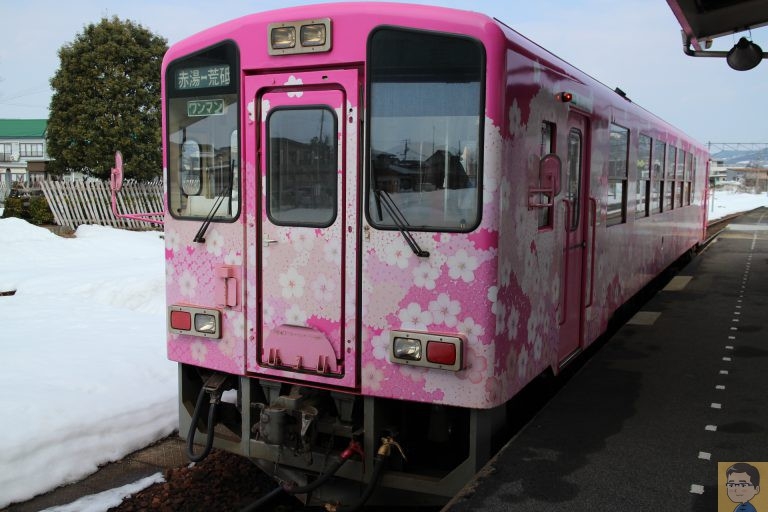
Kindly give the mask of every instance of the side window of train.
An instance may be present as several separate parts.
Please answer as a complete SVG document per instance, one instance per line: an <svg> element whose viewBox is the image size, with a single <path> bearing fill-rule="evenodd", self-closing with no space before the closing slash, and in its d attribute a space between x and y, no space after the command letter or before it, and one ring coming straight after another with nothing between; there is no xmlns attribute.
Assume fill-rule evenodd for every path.
<svg viewBox="0 0 768 512"><path fill-rule="evenodd" d="M636 217L639 218L647 217L650 213L651 185L651 157L652 141L650 137L640 134L639 136L637 162L636 202Z"/></svg>
<svg viewBox="0 0 768 512"><path fill-rule="evenodd" d="M686 205L691 205L693 200L693 184L695 183L696 163L696 158L691 154L688 155L690 162L690 167L687 171L687 188Z"/></svg>
<svg viewBox="0 0 768 512"><path fill-rule="evenodd" d="M555 152L555 144L556 128L554 123L544 121L542 124L540 147L540 157L542 158L547 155ZM538 222L538 227L540 230L547 229L552 227L553 211L553 205L545 208L537 208ZM538 202L542 204L546 201L554 205L554 197L548 198L541 193L538 198ZM543 186L540 182L538 186Z"/></svg>
<svg viewBox="0 0 768 512"><path fill-rule="evenodd" d="M661 203L664 175L665 149L666 146L664 142L657 140L653 140L651 179L652 183L651 194L651 214L662 212Z"/></svg>
<svg viewBox="0 0 768 512"><path fill-rule="evenodd" d="M610 144L608 177L609 185L607 207L608 205L606 222L608 226L619 224L626 222L627 184L628 175L627 170L629 143L629 130L611 123L610 130Z"/></svg>
<svg viewBox="0 0 768 512"><path fill-rule="evenodd" d="M668 144L667 149L666 163L665 170L665 179L663 191L663 211L666 211L674 209L674 189L675 181L674 183L675 171L675 160L677 151L675 147Z"/></svg>
<svg viewBox="0 0 768 512"><path fill-rule="evenodd" d="M679 207L684 206L684 202L685 184L684 180L685 158L685 152L681 148L677 148L676 175L675 174L677 189L675 193L676 197L675 203Z"/></svg>

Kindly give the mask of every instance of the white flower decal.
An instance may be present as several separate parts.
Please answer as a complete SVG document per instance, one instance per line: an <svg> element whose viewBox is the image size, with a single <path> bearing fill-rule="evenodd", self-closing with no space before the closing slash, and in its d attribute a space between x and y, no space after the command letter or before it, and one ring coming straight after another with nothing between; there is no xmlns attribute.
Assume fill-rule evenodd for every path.
<svg viewBox="0 0 768 512"><path fill-rule="evenodd" d="M465 282L470 282L474 280L474 271L478 268L478 263L475 257L468 255L465 249L460 250L454 255L448 258L447 262L449 269L449 276L453 279L461 279Z"/></svg>
<svg viewBox="0 0 768 512"><path fill-rule="evenodd" d="M295 268L291 267L286 273L281 273L279 276L279 282L282 288L282 294L284 298L302 297L304 293L305 278L297 272Z"/></svg>
<svg viewBox="0 0 768 512"><path fill-rule="evenodd" d="M315 243L315 239L313 235L305 229L293 231L291 238L291 242L295 248L298 253L303 251L307 252L311 251Z"/></svg>
<svg viewBox="0 0 768 512"><path fill-rule="evenodd" d="M230 250L225 256L224 260L225 264L238 266L242 265L242 253L234 250Z"/></svg>
<svg viewBox="0 0 768 512"><path fill-rule="evenodd" d="M527 376L528 366L528 351L526 347L522 347L522 348L519 354L517 362L518 366L518 378L524 378Z"/></svg>
<svg viewBox="0 0 768 512"><path fill-rule="evenodd" d="M333 299L336 288L336 283L325 276L326 275L321 274L313 281L311 286L315 296L320 302L327 303Z"/></svg>
<svg viewBox="0 0 768 512"><path fill-rule="evenodd" d="M200 341L196 341L191 344L190 349L192 358L201 363L205 361L207 354L207 346Z"/></svg>
<svg viewBox="0 0 768 512"><path fill-rule="evenodd" d="M206 250L210 253L216 256L221 256L224 244L224 240L222 235L216 230L212 230L205 240Z"/></svg>
<svg viewBox="0 0 768 512"><path fill-rule="evenodd" d="M406 245L401 242L389 244L384 250L384 261L391 265L395 265L400 268L403 269L407 268L409 259L411 252L409 248L405 246Z"/></svg>
<svg viewBox="0 0 768 512"><path fill-rule="evenodd" d="M458 330L467 336L468 340L473 343L476 343L482 335L484 335L485 331L482 325L476 323L473 318L469 317L463 321L458 324Z"/></svg>
<svg viewBox="0 0 768 512"><path fill-rule="evenodd" d="M517 309L513 305L512 307L506 325L509 337L513 338L517 337L519 323L519 319L520 315Z"/></svg>
<svg viewBox="0 0 768 512"><path fill-rule="evenodd" d="M439 276L439 270L426 263L421 263L418 267L414 268L413 272L414 280L413 282L416 286L430 290L434 289L436 285L435 281Z"/></svg>
<svg viewBox="0 0 768 512"><path fill-rule="evenodd" d="M339 264L340 260L340 248L338 244L332 243L328 243L323 246L324 253L324 257L325 261L335 264Z"/></svg>
<svg viewBox="0 0 768 512"><path fill-rule="evenodd" d="M179 233L175 230L171 229L165 232L165 239L166 249L174 252L178 252L181 244L181 239Z"/></svg>
<svg viewBox="0 0 768 512"><path fill-rule="evenodd" d="M432 322L432 314L428 311L422 311L420 305L417 303L410 303L408 307L399 312L398 316L402 323L402 328L409 329L426 330L428 325Z"/></svg>
<svg viewBox="0 0 768 512"><path fill-rule="evenodd" d="M263 317L264 324L268 326L275 326L275 311L273 305L267 302L265 302L262 309Z"/></svg>
<svg viewBox="0 0 768 512"><path fill-rule="evenodd" d="M295 76L291 75L285 85L289 86L292 85L302 85L303 83L302 79L297 79ZM290 97L301 97L304 93L301 91L291 91L286 94Z"/></svg>
<svg viewBox="0 0 768 512"><path fill-rule="evenodd" d="M179 279L179 287L181 295L186 298L190 298L194 297L197 285L197 281L194 275L187 270L186 269Z"/></svg>
<svg viewBox="0 0 768 512"><path fill-rule="evenodd" d="M286 317L285 322L290 325L301 326L306 326L307 316L306 312L300 309L299 306L294 304L285 313Z"/></svg>
<svg viewBox="0 0 768 512"><path fill-rule="evenodd" d="M430 312L432 313L433 321L436 325L442 323L449 327L457 326L457 316L461 310L460 301L452 301L447 294L440 294L436 301L430 302L429 307Z"/></svg>
<svg viewBox="0 0 768 512"><path fill-rule="evenodd" d="M372 353L375 358L380 360L386 359L389 349L390 338L386 332L384 332L379 335L372 338L371 343L373 347Z"/></svg>
<svg viewBox="0 0 768 512"><path fill-rule="evenodd" d="M266 121L271 105L269 100L263 100L262 103L262 122L266 122Z"/></svg>
<svg viewBox="0 0 768 512"><path fill-rule="evenodd" d="M372 364L368 364L363 368L362 375L362 382L363 388L366 388L372 391L377 391L381 389L381 384L384 379L384 374Z"/></svg>

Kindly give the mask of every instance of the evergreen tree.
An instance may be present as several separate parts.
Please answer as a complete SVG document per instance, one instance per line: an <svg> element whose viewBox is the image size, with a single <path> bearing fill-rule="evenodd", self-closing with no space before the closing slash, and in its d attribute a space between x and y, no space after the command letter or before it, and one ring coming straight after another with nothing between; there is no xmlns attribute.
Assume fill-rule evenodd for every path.
<svg viewBox="0 0 768 512"><path fill-rule="evenodd" d="M60 67L51 80L51 85L54 92L51 101L47 135L48 153L53 159L51 164L55 172L79 171L98 178L107 179L114 164L115 150L121 150L125 164L125 177L144 181L160 176L162 172L161 147L161 121L160 78L162 58L167 48L167 41L139 25L113 17L85 27L72 43L64 45L59 51Z"/></svg>

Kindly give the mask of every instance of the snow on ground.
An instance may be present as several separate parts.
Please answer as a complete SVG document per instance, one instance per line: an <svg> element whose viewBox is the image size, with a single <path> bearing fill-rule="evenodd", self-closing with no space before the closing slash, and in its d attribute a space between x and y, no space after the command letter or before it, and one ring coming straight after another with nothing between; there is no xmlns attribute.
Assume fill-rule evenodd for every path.
<svg viewBox="0 0 768 512"><path fill-rule="evenodd" d="M132 232L97 226L80 226L74 238L62 238L17 218L0 219L0 292L17 290L13 296L0 296L0 403L5 411L0 446L0 508L83 478L96 470L100 464L121 459L125 455L171 433L177 426L176 365L167 360L165 342L164 265L164 243L158 232Z"/></svg>
<svg viewBox="0 0 768 512"><path fill-rule="evenodd" d="M104 512L110 508L119 506L125 498L139 492L156 483L161 483L165 481L162 473L157 473L133 483L92 495L85 496L71 503L46 509L41 512Z"/></svg>
<svg viewBox="0 0 768 512"><path fill-rule="evenodd" d="M710 196L708 210L708 218L711 220L719 219L733 213L748 211L760 207L768 207L768 194L764 193L756 194L751 194L721 190L710 191Z"/></svg>
<svg viewBox="0 0 768 512"><path fill-rule="evenodd" d="M18 219L0 219L0 292L16 290L15 296L0 296L0 349L0 405L6 411L0 445L0 508L85 477L104 463L116 460L171 433L177 426L177 366L167 360L165 347L164 244L157 232L132 232L97 226L80 226L74 238L62 238ZM717 191L710 203L709 218L719 218L729 214L768 205L768 196ZM128 489L116 489L51 511L88 510L95 512L114 506L114 500L152 483L148 480Z"/></svg>

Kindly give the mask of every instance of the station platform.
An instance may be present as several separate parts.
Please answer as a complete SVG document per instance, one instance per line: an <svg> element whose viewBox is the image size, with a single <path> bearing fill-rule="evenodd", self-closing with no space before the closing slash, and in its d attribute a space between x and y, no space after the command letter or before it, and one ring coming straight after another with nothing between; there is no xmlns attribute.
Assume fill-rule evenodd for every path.
<svg viewBox="0 0 768 512"><path fill-rule="evenodd" d="M735 510L736 504L727 499L723 476L717 481L724 462L768 462L768 209L760 208L733 221L630 320L608 339L532 420L497 454L465 489L443 508L443 512L492 511L649 511L670 510L703 511ZM762 474L763 490L761 500L768 499L768 474Z"/></svg>

